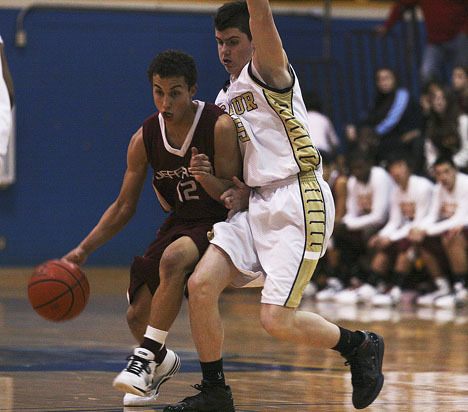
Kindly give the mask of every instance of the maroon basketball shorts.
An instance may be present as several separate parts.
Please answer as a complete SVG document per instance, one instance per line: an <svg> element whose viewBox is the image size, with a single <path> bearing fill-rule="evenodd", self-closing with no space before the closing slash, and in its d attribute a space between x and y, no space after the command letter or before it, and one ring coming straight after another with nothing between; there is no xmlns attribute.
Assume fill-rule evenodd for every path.
<svg viewBox="0 0 468 412"><path fill-rule="evenodd" d="M211 230L214 223L213 219L201 220L193 221L185 219L178 219L171 215L163 224L158 231L156 238L148 247L143 256L135 256L130 271L130 282L128 290L128 295L129 303L132 303L134 297L136 292L142 285L146 284L153 295L159 284L159 263L165 249L172 243L180 237L187 236L191 238L197 247L201 258L209 244L207 233Z"/></svg>
<svg viewBox="0 0 468 412"><path fill-rule="evenodd" d="M429 236L425 238L421 246L425 250L430 254L436 258L443 271L449 271L450 267L449 262L447 256L444 251L442 243L442 236L438 235L436 236ZM468 242L468 227L463 228L463 235Z"/></svg>

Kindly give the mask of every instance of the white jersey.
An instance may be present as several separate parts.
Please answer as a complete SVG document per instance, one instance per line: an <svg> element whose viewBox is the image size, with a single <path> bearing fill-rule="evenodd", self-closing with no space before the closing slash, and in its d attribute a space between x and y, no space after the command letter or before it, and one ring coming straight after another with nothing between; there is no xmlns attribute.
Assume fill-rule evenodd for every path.
<svg viewBox="0 0 468 412"><path fill-rule="evenodd" d="M4 77L2 69L2 65L0 61L0 155L5 155L7 152L9 140L11 134L12 128L12 115L10 99L7 86ZM0 35L0 44L3 44L3 41Z"/></svg>
<svg viewBox="0 0 468 412"><path fill-rule="evenodd" d="M390 216L389 220L379 233L379 236L386 237L393 241L397 241L406 237L413 227L417 227L420 223L427 215L430 208L434 185L431 181L426 178L414 175L410 175L406 190L397 185L390 200L391 203Z"/></svg>
<svg viewBox="0 0 468 412"><path fill-rule="evenodd" d="M309 130L313 132L313 142L315 146L322 152L334 153L338 149L340 142L332 123L328 117L319 112L313 111L308 111L308 122Z"/></svg>
<svg viewBox="0 0 468 412"><path fill-rule="evenodd" d="M292 69L293 86L283 90L275 90L265 84L251 62L243 68L237 79L232 80L228 87L220 91L216 100L217 105L229 112L237 126L239 138L244 158L244 182L251 187L261 187L287 178L300 172L317 171L321 175L321 167L320 156L313 144L309 133L307 112L303 101L299 83Z"/></svg>
<svg viewBox="0 0 468 412"><path fill-rule="evenodd" d="M382 167L374 166L371 170L368 182L364 183L358 180L355 176L351 176L348 180L347 185L347 190L346 213L342 220L349 230L364 230L370 228L374 228L385 224L388 217L388 213L390 201L390 197L394 187L394 184L389 174Z"/></svg>
<svg viewBox="0 0 468 412"><path fill-rule="evenodd" d="M452 191L448 191L445 187L440 184L435 185L433 200L429 213L419 226L419 228L425 230L429 236L437 236L451 229L461 226L468 226L468 174L457 173L454 187Z"/></svg>

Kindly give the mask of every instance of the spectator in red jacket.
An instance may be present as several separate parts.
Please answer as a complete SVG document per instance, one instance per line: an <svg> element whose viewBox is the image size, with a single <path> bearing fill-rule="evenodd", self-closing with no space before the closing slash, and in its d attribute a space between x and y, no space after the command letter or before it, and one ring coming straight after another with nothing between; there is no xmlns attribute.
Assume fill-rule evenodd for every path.
<svg viewBox="0 0 468 412"><path fill-rule="evenodd" d="M420 71L423 84L432 80L446 81L446 72L456 65L466 66L468 62L468 2L464 0L397 0L392 7L389 15L384 25L378 27L378 32L385 34L401 19L405 10L410 7L419 6L424 16L427 38Z"/></svg>

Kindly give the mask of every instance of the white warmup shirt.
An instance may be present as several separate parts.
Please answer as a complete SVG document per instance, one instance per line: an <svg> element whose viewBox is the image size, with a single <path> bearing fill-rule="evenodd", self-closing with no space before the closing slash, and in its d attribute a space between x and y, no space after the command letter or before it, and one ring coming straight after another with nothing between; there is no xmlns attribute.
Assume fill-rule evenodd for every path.
<svg viewBox="0 0 468 412"><path fill-rule="evenodd" d="M386 223L387 220L391 194L394 188L394 183L390 176L382 167L374 166L371 170L369 179L367 183L360 182L355 176L350 176L347 183L347 190L346 213L342 220L349 230L363 230L380 226Z"/></svg>
<svg viewBox="0 0 468 412"><path fill-rule="evenodd" d="M430 236L436 236L456 227L468 225L468 174L457 173L454 188L450 192L440 184L435 184L434 194L431 207L429 212L425 219L420 224L418 228L423 230Z"/></svg>
<svg viewBox="0 0 468 412"><path fill-rule="evenodd" d="M411 229L418 226L427 215L430 208L434 185L429 179L414 175L410 175L406 191L397 184L390 200L391 205L390 210L390 218L386 225L379 231L378 235L384 237L388 238L392 241L397 241L406 237Z"/></svg>

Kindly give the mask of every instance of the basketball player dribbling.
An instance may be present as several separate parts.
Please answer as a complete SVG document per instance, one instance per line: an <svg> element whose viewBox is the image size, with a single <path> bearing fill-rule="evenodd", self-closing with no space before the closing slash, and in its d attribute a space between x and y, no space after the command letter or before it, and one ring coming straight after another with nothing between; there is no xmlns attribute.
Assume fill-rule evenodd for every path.
<svg viewBox="0 0 468 412"><path fill-rule="evenodd" d="M114 379L114 387L125 392L124 406L149 405L157 399L160 385L173 376L179 370L180 358L164 345L169 330L179 311L183 297L185 282L209 244L207 235L214 223L226 219L227 210L220 201L220 196L232 183L231 178L241 174L241 158L238 145L236 128L231 118L218 106L193 99L196 89L197 73L195 63L191 56L179 51L168 50L157 55L150 64L148 76L152 86L154 102L158 111L145 120L142 126L132 137L127 151L127 167L119 195L102 216L99 222L77 247L64 256L66 260L82 265L88 256L118 233L134 214L149 167L153 168L153 185L161 205L170 214L158 231L156 238L143 255L135 258L131 267L127 318L130 330L140 345L129 358L128 366Z"/></svg>
<svg viewBox="0 0 468 412"><path fill-rule="evenodd" d="M195 386L200 392L164 409L167 412L181 411L230 412L235 410L231 389L225 382L222 357L223 329L218 306L219 294L242 274L257 276L260 271L265 277L261 301L261 322L266 331L276 338L294 343L338 351L351 367L353 390L352 401L355 409L365 408L375 400L383 385L382 365L384 349L383 338L372 332L347 330L329 322L317 314L298 310L302 294L313 273L318 260L323 255L333 227L334 207L330 189L323 179L320 153L313 145L313 131L307 130L307 115L297 78L288 61L275 25L268 0L248 0L227 3L219 9L215 18L215 32L220 60L230 75L230 83L218 94L217 103L228 111L236 123L243 147L245 183L252 188L248 210L237 213L228 221L215 224L211 244L188 281L190 298L189 303L192 334L199 355L202 372L202 383Z"/></svg>

